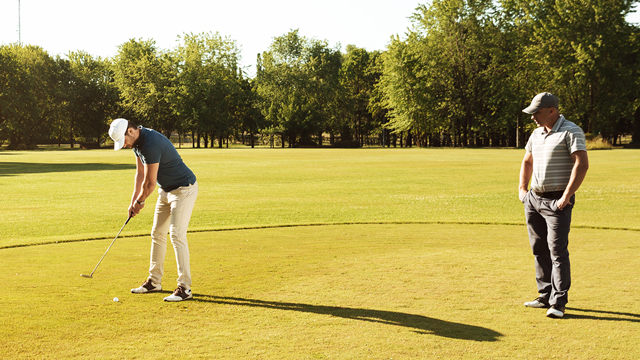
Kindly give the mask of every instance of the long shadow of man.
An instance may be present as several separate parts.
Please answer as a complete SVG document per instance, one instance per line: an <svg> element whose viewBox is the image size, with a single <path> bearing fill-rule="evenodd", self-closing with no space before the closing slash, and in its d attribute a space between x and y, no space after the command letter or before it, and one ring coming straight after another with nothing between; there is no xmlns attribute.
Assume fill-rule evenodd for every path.
<svg viewBox="0 0 640 360"><path fill-rule="evenodd" d="M617 321L623 321L640 323L640 314L626 313L622 312L618 312L603 310L588 309L576 308L567 308L577 312L583 312L595 314L599 315L589 315L579 314L575 313L567 314L567 318L572 319L587 319L594 320Z"/></svg>
<svg viewBox="0 0 640 360"><path fill-rule="evenodd" d="M497 341L503 334L487 328L446 321L419 315L388 311L317 305L268 301L229 297L222 297L199 294L193 297L195 301L231 305L254 307L311 313L333 316L343 318L407 327L418 333L427 334L463 340L482 341Z"/></svg>

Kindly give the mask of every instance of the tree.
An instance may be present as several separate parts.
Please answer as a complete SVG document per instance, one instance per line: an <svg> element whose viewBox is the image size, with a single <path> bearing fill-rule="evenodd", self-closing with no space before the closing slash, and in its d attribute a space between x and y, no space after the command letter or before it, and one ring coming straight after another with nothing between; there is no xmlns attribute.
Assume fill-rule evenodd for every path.
<svg viewBox="0 0 640 360"><path fill-rule="evenodd" d="M119 98L115 87L110 61L94 58L84 51L69 52L67 60L57 59L60 69L60 73L64 76L63 87L64 97L64 107L59 109L61 114L60 127L61 137L65 129L68 133L72 148L74 139L78 136L82 137L88 142L100 142L100 138L106 137L104 129L108 126L108 121L117 115Z"/></svg>
<svg viewBox="0 0 640 360"><path fill-rule="evenodd" d="M239 126L240 131L243 137L243 144L244 142L244 133L248 131L250 138L250 147L255 147L254 138L258 131L265 126L265 120L260 110L255 89L255 82L243 77L240 82L240 92L233 99L234 101L235 117Z"/></svg>
<svg viewBox="0 0 640 360"><path fill-rule="evenodd" d="M28 94L23 91L19 91L21 83L21 78L27 77L26 70L20 60L16 51L11 47L3 45L0 49L0 135L4 140L8 137L13 126L13 122L20 116L21 110L20 104L26 103Z"/></svg>
<svg viewBox="0 0 640 360"><path fill-rule="evenodd" d="M424 56L424 44L416 34L410 34L404 42L397 36L392 38L387 50L382 54L383 62L382 75L377 85L377 90L381 96L380 105L376 107L388 109L388 122L385 127L392 131L394 136L414 130L427 134L431 132L440 132L445 120L445 116L436 116L439 111L438 104L435 100L438 90L433 81L426 78L424 70L428 65Z"/></svg>
<svg viewBox="0 0 640 360"><path fill-rule="evenodd" d="M317 127L317 145L322 146L324 132L332 132L336 130L331 126L340 121L339 118L343 113L340 109L340 99L344 94L340 81L340 71L343 58L339 45L333 48L330 47L327 41L321 41L313 39L309 44L309 57L306 65L308 73L311 79L310 85L309 100L312 104L313 108L312 113L312 120ZM312 138L305 138L303 143L313 144Z"/></svg>
<svg viewBox="0 0 640 360"><path fill-rule="evenodd" d="M241 74L238 69L238 63L240 59L239 50L235 41L227 37L223 37L217 33L206 34L187 34L182 37L183 43L178 47L176 56L180 59L178 80L179 84L178 99L179 104L178 111L182 120L193 131L205 135L205 148L210 136L212 147L215 134L219 139L219 146L222 147L222 139L228 136L235 124L236 119L234 115L234 99L241 91ZM196 145L200 147L200 140Z"/></svg>
<svg viewBox="0 0 640 360"><path fill-rule="evenodd" d="M132 39L118 47L119 51L115 59L114 67L115 83L122 96L122 105L127 116L133 121L158 130L169 136L177 124L172 93L176 86L175 82L177 74L176 61L169 53L162 53L157 49L153 40L145 41Z"/></svg>
<svg viewBox="0 0 640 360"><path fill-rule="evenodd" d="M454 145L467 146L474 144L474 135L483 123L494 124L485 118L489 108L496 107L486 95L492 83L489 73L496 49L494 42L498 33L494 19L495 8L492 1L443 0L433 2L431 7L420 6L414 16L414 27L412 33L424 46L421 52L424 56L425 65L421 69L420 77L430 84L425 109L436 109L436 113L429 111L427 117L444 117L447 123L444 129ZM433 127L421 126L427 130Z"/></svg>
<svg viewBox="0 0 640 360"><path fill-rule="evenodd" d="M383 52L375 51L370 54L370 64L367 72L375 79L369 98L369 103L367 106L368 111L371 113L376 124L381 124L382 138L382 142L383 146L391 146L391 140L388 132L386 129L386 125L388 122L388 116L389 110L385 104L383 88L381 86L381 81L384 71Z"/></svg>
<svg viewBox="0 0 640 360"><path fill-rule="evenodd" d="M360 142L360 146L364 145L364 138L372 132L381 123L375 123L373 115L369 110L369 106L376 83L379 79L380 74L375 71L376 53L370 53L365 50L352 45L347 46L340 72L340 81L344 91L344 118L347 120L341 132L343 140L352 140L351 134L355 134L355 138Z"/></svg>
<svg viewBox="0 0 640 360"><path fill-rule="evenodd" d="M258 57L256 84L256 92L259 99L261 110L266 120L267 124L263 132L267 133L278 134L282 137L282 147L288 139L290 148L299 144L308 145L313 144L312 137L327 129L329 119L336 117L336 106L338 78L340 55L338 48L330 48L326 42L308 39L299 35L298 30L294 30L285 35L275 38L268 50Z"/></svg>
<svg viewBox="0 0 640 360"><path fill-rule="evenodd" d="M55 61L42 48L30 45L24 46L14 44L0 47L0 56L3 60L0 69L0 79L3 79L0 90L2 102L0 132L3 138L8 138L10 142L9 149L22 149L33 148L37 139L49 137L54 117L59 85L57 67Z"/></svg>
<svg viewBox="0 0 640 360"><path fill-rule="evenodd" d="M496 18L497 30L493 34L493 42L495 46L492 52L493 60L488 69L488 74L491 80L489 89L483 96L491 98L490 114L480 126L478 131L483 134L500 133L506 138L508 146L524 147L526 140L526 135L531 133L535 127L535 123L531 121L529 115L523 114L521 110L529 104L532 97L531 90L538 87L537 83L539 77L535 70L532 59L527 56L527 50L532 44L531 35L533 31L533 23L530 19L528 8L522 8L517 0L502 0ZM489 137L482 138L480 145L488 145Z"/></svg>
<svg viewBox="0 0 640 360"><path fill-rule="evenodd" d="M615 133L616 124L621 117L631 118L635 110L632 105L637 95L637 43L633 42L634 27L626 22L625 17L635 2L631 0L611 1L581 0L564 0L551 3L545 2L537 2L531 17L533 22L532 42L528 49L528 55L535 61L542 87L558 94L561 100L561 109L566 112L589 133L601 133L607 138L611 138ZM528 1L521 6L532 6Z"/></svg>

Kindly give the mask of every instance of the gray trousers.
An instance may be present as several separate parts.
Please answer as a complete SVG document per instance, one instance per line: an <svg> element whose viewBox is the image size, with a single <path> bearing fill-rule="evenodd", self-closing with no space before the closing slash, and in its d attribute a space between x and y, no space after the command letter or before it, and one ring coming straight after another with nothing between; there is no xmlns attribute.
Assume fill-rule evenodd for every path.
<svg viewBox="0 0 640 360"><path fill-rule="evenodd" d="M535 266L537 286L540 297L547 299L550 305L565 305L568 301L568 293L571 283L571 277L568 247L568 238L570 227L572 210L575 203L575 195L570 198L571 205L567 205L562 211L557 208L556 199L543 198L536 195L533 191L529 191L523 200L530 244L535 258Z"/></svg>

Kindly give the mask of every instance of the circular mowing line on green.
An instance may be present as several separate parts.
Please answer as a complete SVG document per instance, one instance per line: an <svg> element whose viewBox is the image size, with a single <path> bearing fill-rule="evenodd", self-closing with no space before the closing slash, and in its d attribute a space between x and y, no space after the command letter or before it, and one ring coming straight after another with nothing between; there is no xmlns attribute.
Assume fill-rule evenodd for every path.
<svg viewBox="0 0 640 360"><path fill-rule="evenodd" d="M374 221L368 222L339 222L317 223L285 224L248 226L224 228L209 228L190 230L189 233L218 232L229 231L252 230L301 227L322 226L366 225L486 225L509 226L524 226L524 223L499 222L449 221ZM35 243L0 246L0 250L4 249L66 243L102 240L109 239L105 237L90 238L69 240L50 241ZM600 226L580 225L572 225L572 228L599 230L628 231L640 232L638 228ZM123 235L119 236L125 238L145 236L149 236L149 233L135 233L137 234Z"/></svg>

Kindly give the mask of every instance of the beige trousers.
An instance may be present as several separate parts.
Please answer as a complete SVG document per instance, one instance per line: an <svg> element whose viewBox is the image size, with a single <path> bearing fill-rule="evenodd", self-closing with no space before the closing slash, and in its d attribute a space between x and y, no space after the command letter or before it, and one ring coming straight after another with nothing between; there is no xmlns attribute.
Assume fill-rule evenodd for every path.
<svg viewBox="0 0 640 360"><path fill-rule="evenodd" d="M161 284L167 245L167 235L169 231L176 258L178 277L177 281L179 286L190 289L192 281L190 272L189 251L187 240L187 230L198 193L198 182L192 185L179 188L169 192L158 189L159 194L155 209L154 222L151 234L152 240L150 266L150 278L154 284Z"/></svg>

